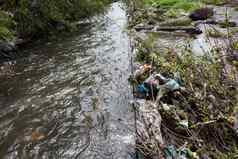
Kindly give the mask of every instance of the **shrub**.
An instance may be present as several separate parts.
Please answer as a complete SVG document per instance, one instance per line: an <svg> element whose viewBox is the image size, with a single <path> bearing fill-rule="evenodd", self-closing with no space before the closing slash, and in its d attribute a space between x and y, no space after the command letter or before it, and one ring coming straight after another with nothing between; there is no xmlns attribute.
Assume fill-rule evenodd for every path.
<svg viewBox="0 0 238 159"><path fill-rule="evenodd" d="M2 11L0 11L0 40L7 41L12 40L14 38L14 34L13 29L15 24L13 20L11 15L6 12Z"/></svg>
<svg viewBox="0 0 238 159"><path fill-rule="evenodd" d="M102 10L105 5L109 3L109 0L40 0L22 0L20 1L9 1L4 5L4 9L9 11L14 12L14 18L17 23L17 31L19 35L24 37L27 36L39 36L39 33L43 34L44 33L48 33L56 30L57 26L60 25L67 29L68 25L70 22L78 20L82 18L86 18Z"/></svg>

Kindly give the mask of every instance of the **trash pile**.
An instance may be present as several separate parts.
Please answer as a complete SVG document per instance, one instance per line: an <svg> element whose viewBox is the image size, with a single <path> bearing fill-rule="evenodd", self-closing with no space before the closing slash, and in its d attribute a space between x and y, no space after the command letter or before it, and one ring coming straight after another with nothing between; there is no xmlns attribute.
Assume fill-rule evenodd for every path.
<svg viewBox="0 0 238 159"><path fill-rule="evenodd" d="M152 66L147 64L143 65L145 66L141 66L137 71L136 69L134 80L137 85L136 88L135 97L145 99L150 99L159 101L164 95L168 94L172 97L178 97L181 93L185 91L185 89L183 86L183 81L182 81L179 73L178 72L174 73L174 77L172 78L168 78L159 73L152 73Z"/></svg>
<svg viewBox="0 0 238 159"><path fill-rule="evenodd" d="M217 158L212 156L219 151L230 151L232 147L238 144L238 132L237 130L238 116L235 110L232 119L229 119L221 114L215 120L203 121L201 119L203 114L196 102L191 96L196 96L196 93L192 93L186 89L186 86L179 72L165 74L165 73L156 72L151 64L144 64L135 71L133 78L134 92L134 97L140 102L137 102L137 148L139 152L143 154L143 158L156 159L197 159L204 158L208 159ZM214 154L207 151L209 148L213 149ZM210 94L207 98L215 100Z"/></svg>

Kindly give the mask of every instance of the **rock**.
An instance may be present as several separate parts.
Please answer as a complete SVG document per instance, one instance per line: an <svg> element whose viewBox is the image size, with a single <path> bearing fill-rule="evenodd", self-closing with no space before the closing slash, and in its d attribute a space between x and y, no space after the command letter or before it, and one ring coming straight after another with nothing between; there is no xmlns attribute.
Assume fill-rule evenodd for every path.
<svg viewBox="0 0 238 159"><path fill-rule="evenodd" d="M16 55L17 49L14 43L6 42L0 42L0 59L11 59L15 57Z"/></svg>
<svg viewBox="0 0 238 159"><path fill-rule="evenodd" d="M56 28L57 31L62 31L67 29L67 27L65 23L61 21L52 21L51 23L54 28Z"/></svg>
<svg viewBox="0 0 238 159"><path fill-rule="evenodd" d="M16 49L15 44L8 42L1 42L0 45L0 51L7 52L11 52L16 51Z"/></svg>
<svg viewBox="0 0 238 159"><path fill-rule="evenodd" d="M0 6L4 4L6 1L7 0L0 0Z"/></svg>
<svg viewBox="0 0 238 159"><path fill-rule="evenodd" d="M18 49L23 47L27 45L28 43L32 42L30 38L26 39L28 38L20 39L22 38L17 38L14 42L15 45Z"/></svg>
<svg viewBox="0 0 238 159"><path fill-rule="evenodd" d="M193 21L204 20L205 20L213 16L214 14L214 12L212 8L200 8L202 9L198 9L192 12L189 16L189 18L193 20Z"/></svg>
<svg viewBox="0 0 238 159"><path fill-rule="evenodd" d="M231 55L232 60L237 61L238 61L238 52L236 52L232 54Z"/></svg>
<svg viewBox="0 0 238 159"><path fill-rule="evenodd" d="M203 155L199 158L204 159L212 159L206 154L201 154Z"/></svg>
<svg viewBox="0 0 238 159"><path fill-rule="evenodd" d="M32 8L30 9L39 9L40 7L40 2L37 0L33 0L31 3L30 7Z"/></svg>

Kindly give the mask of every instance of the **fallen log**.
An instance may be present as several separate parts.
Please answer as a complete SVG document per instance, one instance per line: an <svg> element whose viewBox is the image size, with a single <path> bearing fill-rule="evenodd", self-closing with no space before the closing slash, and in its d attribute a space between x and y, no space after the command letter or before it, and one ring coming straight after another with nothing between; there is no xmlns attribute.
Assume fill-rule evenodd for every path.
<svg viewBox="0 0 238 159"><path fill-rule="evenodd" d="M147 30L162 31L172 32L177 31L183 31L189 34L201 34L202 32L199 28L193 27L165 27L149 26L136 26L134 29L137 31Z"/></svg>
<svg viewBox="0 0 238 159"><path fill-rule="evenodd" d="M148 30L153 30L154 28L154 26L136 26L133 28L137 31Z"/></svg>
<svg viewBox="0 0 238 159"><path fill-rule="evenodd" d="M157 26L156 31L166 31L170 32L177 31L185 31L186 33L193 34L201 34L202 32L199 28L193 27L158 27Z"/></svg>

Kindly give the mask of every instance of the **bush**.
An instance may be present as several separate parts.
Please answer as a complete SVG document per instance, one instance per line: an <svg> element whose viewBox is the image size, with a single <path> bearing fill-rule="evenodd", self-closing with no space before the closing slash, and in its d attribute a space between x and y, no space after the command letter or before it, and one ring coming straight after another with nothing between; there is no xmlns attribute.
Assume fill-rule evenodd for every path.
<svg viewBox="0 0 238 159"><path fill-rule="evenodd" d="M4 6L5 9L14 12L14 18L17 23L17 31L19 35L24 37L27 36L39 36L39 33L43 34L44 33L48 33L54 31L58 26L62 26L67 29L69 23L73 21L79 20L79 19L88 17L102 10L105 5L109 3L109 0L40 0L23 0L19 1L8 1Z"/></svg>
<svg viewBox="0 0 238 159"><path fill-rule="evenodd" d="M14 34L13 29L15 24L13 20L11 15L6 12L2 11L0 11L0 40L3 41L8 41L13 39L14 38Z"/></svg>

